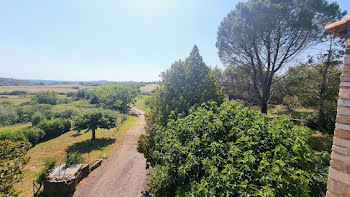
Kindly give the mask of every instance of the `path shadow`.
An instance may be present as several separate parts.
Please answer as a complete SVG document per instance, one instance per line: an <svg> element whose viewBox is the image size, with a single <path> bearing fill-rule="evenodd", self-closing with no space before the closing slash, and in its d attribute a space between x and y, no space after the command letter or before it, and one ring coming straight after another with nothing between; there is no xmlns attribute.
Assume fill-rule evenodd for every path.
<svg viewBox="0 0 350 197"><path fill-rule="evenodd" d="M74 133L76 134L72 134L71 137L77 137L83 135L80 133Z"/></svg>
<svg viewBox="0 0 350 197"><path fill-rule="evenodd" d="M99 150L105 147L114 143L116 139L112 138L98 138L93 141L89 140L87 140L80 142L74 144L68 147L66 150L67 153L78 153L82 154L90 152L94 150Z"/></svg>

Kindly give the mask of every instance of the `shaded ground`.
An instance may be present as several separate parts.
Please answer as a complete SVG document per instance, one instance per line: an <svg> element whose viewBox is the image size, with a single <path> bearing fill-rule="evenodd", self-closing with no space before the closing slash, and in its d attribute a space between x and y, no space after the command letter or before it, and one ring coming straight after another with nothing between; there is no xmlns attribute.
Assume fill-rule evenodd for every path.
<svg viewBox="0 0 350 197"><path fill-rule="evenodd" d="M138 136L144 132L144 123L145 125L144 113L140 110L133 108L133 110L138 116L138 123L128 131L123 140L110 155L101 165L79 184L73 196L82 197L109 196L107 197L114 196L129 197L141 196L146 186L148 172L145 168L145 160L142 154L137 152L137 142Z"/></svg>

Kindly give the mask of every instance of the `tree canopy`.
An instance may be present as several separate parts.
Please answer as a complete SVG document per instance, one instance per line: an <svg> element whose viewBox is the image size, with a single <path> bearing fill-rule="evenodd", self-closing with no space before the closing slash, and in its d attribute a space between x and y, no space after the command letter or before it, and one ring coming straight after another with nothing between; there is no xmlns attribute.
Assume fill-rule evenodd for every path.
<svg viewBox="0 0 350 197"><path fill-rule="evenodd" d="M219 56L225 65L249 65L251 70L251 77L253 84L255 95L260 101L261 111L267 113L267 104L270 98L270 91L274 76L282 67L291 63L295 57L299 54L307 47L320 41L324 31L323 28L325 24L331 21L341 14L338 4L334 2L330 4L325 0L250 0L243 3L238 3L235 9L233 10L224 18L219 27L217 41L216 45L219 51Z"/></svg>
<svg viewBox="0 0 350 197"><path fill-rule="evenodd" d="M95 93L97 97L98 101L103 107L114 110L118 110L123 113L125 113L129 111L130 105L134 103L137 95L138 95L138 91L136 87L137 86L129 85L124 85L116 83L109 83L97 87Z"/></svg>
<svg viewBox="0 0 350 197"><path fill-rule="evenodd" d="M89 110L81 113L74 117L74 129L79 130L85 130L92 131L92 138L90 139L94 140L96 138L95 131L98 128L102 128L107 129L114 128L116 125L116 121L117 117L116 113L111 111L106 110L92 109L94 110Z"/></svg>

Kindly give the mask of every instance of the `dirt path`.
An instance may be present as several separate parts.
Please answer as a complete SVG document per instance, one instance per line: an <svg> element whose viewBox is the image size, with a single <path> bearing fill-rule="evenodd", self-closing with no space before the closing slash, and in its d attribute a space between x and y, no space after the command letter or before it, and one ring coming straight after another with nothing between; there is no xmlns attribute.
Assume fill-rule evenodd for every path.
<svg viewBox="0 0 350 197"><path fill-rule="evenodd" d="M79 184L73 196L80 197L100 197L104 196L109 197L115 196L126 197L134 197L141 196L146 186L148 172L145 168L145 160L142 154L137 152L137 142L138 136L144 132L144 126L145 122L144 113L140 110L133 108L132 110L137 114L139 119L137 124L128 132L122 141L105 161L101 165Z"/></svg>

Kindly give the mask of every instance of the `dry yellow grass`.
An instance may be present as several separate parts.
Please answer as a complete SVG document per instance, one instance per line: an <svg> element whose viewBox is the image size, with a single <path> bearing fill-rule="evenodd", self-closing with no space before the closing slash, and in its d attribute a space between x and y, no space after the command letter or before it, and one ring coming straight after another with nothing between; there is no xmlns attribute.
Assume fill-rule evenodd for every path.
<svg viewBox="0 0 350 197"><path fill-rule="evenodd" d="M0 86L0 93L4 92L21 91L26 91L32 93L38 92L41 91L51 90L59 92L75 92L79 89L73 89L73 87L80 87L78 88L86 87L79 84L60 84L58 85L47 85L29 86Z"/></svg>
<svg viewBox="0 0 350 197"><path fill-rule="evenodd" d="M147 84L147 85L140 87L140 90L143 92L148 92L149 93L156 89L159 85L160 84Z"/></svg>
<svg viewBox="0 0 350 197"><path fill-rule="evenodd" d="M75 151L82 154L86 161L91 163L104 155L108 155L113 150L115 146L125 135L130 128L134 126L137 121L137 117L131 115L118 129L114 128L109 130L99 129L96 132L96 140L92 146L89 140L91 137L91 132L84 132L70 131L56 138L39 144L28 151L28 156L31 157L29 163L25 166L23 174L23 181L15 185L15 189L23 191L20 196L33 196L33 180L35 180L36 175L42 168L44 163L44 159L49 157L54 158L59 161L58 165L63 162L64 156L66 150Z"/></svg>
<svg viewBox="0 0 350 197"><path fill-rule="evenodd" d="M31 99L31 95L0 95L0 103L9 101L10 102L17 105L17 104L21 104L21 103L29 101Z"/></svg>

